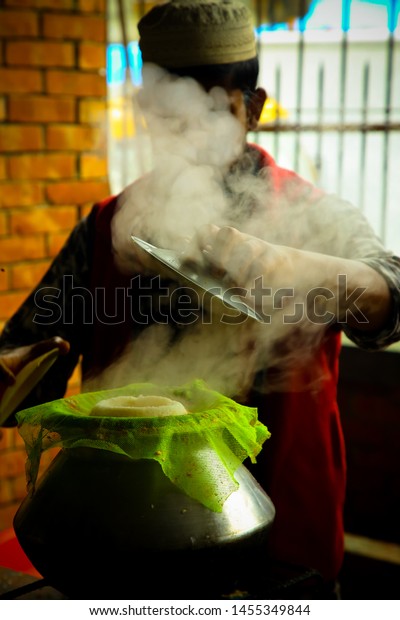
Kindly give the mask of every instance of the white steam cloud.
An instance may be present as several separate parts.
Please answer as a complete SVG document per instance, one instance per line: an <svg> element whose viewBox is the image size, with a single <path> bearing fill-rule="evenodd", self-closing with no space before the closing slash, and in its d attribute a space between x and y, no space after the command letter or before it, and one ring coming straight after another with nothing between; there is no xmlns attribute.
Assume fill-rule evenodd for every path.
<svg viewBox="0 0 400 620"><path fill-rule="evenodd" d="M121 198L119 210L114 219L113 232L114 245L120 266L128 270L133 250L132 242L127 237L127 230L161 248L182 249L183 240L191 237L201 227L210 223L223 222L228 205L226 196L223 190L223 178L232 162L239 157L243 145L244 133L239 123L229 111L229 100L224 90L215 87L208 95L195 80L173 78L155 66L149 66L144 69L145 88L140 92L139 104L144 113L152 144L153 170L127 190Z"/></svg>

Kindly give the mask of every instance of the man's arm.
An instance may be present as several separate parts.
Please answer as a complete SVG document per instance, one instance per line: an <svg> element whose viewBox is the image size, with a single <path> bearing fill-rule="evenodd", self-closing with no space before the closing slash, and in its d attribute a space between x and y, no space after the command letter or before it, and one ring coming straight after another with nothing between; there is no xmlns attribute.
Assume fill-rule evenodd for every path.
<svg viewBox="0 0 400 620"><path fill-rule="evenodd" d="M84 347L83 321L75 310L73 322L67 324L63 319L62 309L72 303L71 297L73 293L72 287L88 287L89 283L90 260L93 231L92 215L90 215L76 226L62 249L39 284L31 293L15 314L7 322L0 337L0 357L12 374L20 369L24 359L30 361L30 345L36 346L43 341L50 341L55 338L69 344L69 351L66 350L64 344L61 345L61 355L39 384L22 404L21 408L62 397L65 393L68 380L76 365ZM58 311L46 319L44 311L46 296L50 296ZM12 383L12 376L3 371L4 383Z"/></svg>
<svg viewBox="0 0 400 620"><path fill-rule="evenodd" d="M211 268L219 271L227 286L242 287L247 293L246 300L265 316L279 311L282 318L296 315L296 308L303 307L303 323L325 326L338 322L348 336L367 348L382 347L400 339L400 260L381 253L373 258L365 259L338 257L307 250L272 244L229 227L219 228L214 226L202 235L203 256ZM258 294L265 290L268 294Z"/></svg>
<svg viewBox="0 0 400 620"><path fill-rule="evenodd" d="M360 261L369 267L385 281L387 289L389 293L389 306L386 306L385 296L378 297L378 302L380 305L380 312L381 326L375 325L376 329L373 329L373 323L370 330L361 330L352 325L344 325L343 329L349 339L362 348L370 350L378 350L386 347L395 342L400 341L400 257L388 255L385 256L378 256Z"/></svg>

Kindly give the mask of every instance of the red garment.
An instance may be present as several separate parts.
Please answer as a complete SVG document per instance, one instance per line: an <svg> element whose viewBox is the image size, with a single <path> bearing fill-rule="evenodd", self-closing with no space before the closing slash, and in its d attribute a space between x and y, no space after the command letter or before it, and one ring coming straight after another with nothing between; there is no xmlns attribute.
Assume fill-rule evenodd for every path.
<svg viewBox="0 0 400 620"><path fill-rule="evenodd" d="M11 527L0 532L0 567L11 569L11 570L24 573L36 577L41 577L40 573L36 570L29 559L26 555L17 539L13 528Z"/></svg>
<svg viewBox="0 0 400 620"><path fill-rule="evenodd" d="M323 370L325 378L316 391L295 391L293 384L285 392L263 395L253 391L246 404L257 406L260 420L270 428L272 435L265 445L255 467L249 466L276 506L276 519L269 538L269 554L278 559L316 569L328 580L336 579L343 557L343 509L345 490L345 457L344 444L336 398L336 388L338 377L338 360L340 349L340 334L331 328L313 361L317 369ZM92 292L98 287L105 289L105 303L111 316L115 310L115 287L129 287L130 278L119 273L113 263L110 224L116 205L116 196L96 205L96 230L92 279ZM95 367L106 368L130 336L131 325L127 321L111 326L97 321L94 326L90 359L83 361L84 374ZM258 149L263 165L268 166L277 195L293 181L293 192L304 191L318 196L318 191L291 172L278 167L268 155ZM304 384L310 372L310 362L305 369L300 369L293 380L298 385ZM126 309L129 316L129 299Z"/></svg>

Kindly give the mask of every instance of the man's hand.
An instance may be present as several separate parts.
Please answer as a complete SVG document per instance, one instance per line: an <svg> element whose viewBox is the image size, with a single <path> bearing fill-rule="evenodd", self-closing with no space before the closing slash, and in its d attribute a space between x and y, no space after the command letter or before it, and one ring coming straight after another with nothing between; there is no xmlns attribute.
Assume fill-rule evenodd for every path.
<svg viewBox="0 0 400 620"><path fill-rule="evenodd" d="M364 331L377 331L384 327L389 317L391 306L390 292L387 283L380 274L363 262L274 244L241 232L235 228L211 226L201 230L191 244L186 257L219 276L225 288L237 287L242 289L246 302L267 318L266 322L270 322L273 315L283 316L284 324L297 325L304 319L315 325L328 326L333 322L345 323L351 328Z"/></svg>
<svg viewBox="0 0 400 620"><path fill-rule="evenodd" d="M0 352L0 400L7 387L14 384L17 375L27 363L42 355L47 352L57 348L60 355L66 355L70 349L70 344L65 340L59 337L54 337L34 344L15 348L11 350Z"/></svg>

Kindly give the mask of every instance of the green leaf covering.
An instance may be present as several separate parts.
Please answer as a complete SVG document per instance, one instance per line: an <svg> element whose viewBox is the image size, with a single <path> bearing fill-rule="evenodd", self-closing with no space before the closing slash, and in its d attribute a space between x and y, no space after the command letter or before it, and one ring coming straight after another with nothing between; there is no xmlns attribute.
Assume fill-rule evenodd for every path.
<svg viewBox="0 0 400 620"><path fill-rule="evenodd" d="M244 406L221 394L211 390L200 380L180 387L164 387L148 383L132 384L119 388L104 391L85 393L39 405L17 413L20 433L24 440L28 458L26 471L28 486L34 490L42 452L53 447L73 448L90 447L122 454L134 459L154 459L160 464L165 475L183 491L214 511L221 511L226 498L239 487L233 473L248 456L254 462L265 440L270 437L269 431L257 418L257 409ZM99 401L121 395L127 396L154 395L167 397L182 402L189 414L151 417L99 417L90 415L91 410Z"/></svg>

